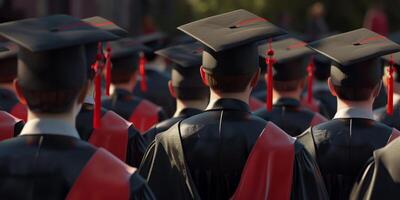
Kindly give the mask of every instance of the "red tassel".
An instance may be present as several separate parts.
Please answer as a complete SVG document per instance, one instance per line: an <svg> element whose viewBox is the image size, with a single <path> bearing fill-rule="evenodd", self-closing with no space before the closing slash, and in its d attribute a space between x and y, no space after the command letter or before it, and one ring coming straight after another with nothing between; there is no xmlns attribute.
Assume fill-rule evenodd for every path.
<svg viewBox="0 0 400 200"><path fill-rule="evenodd" d="M307 67L308 76L307 79L308 79L307 88L308 92L307 93L307 103L312 104L313 102L313 81L315 66L314 61L314 57L311 57L309 65Z"/></svg>
<svg viewBox="0 0 400 200"><path fill-rule="evenodd" d="M107 52L105 56L106 58L106 64L105 62L106 68L106 78L105 90L106 96L110 96L110 92L111 76L111 46L110 48L109 43L107 43L107 47L106 50Z"/></svg>
<svg viewBox="0 0 400 200"><path fill-rule="evenodd" d="M393 105L394 85L393 72L394 74L394 63L392 55L390 60L389 65L387 81L387 114L389 115L393 115Z"/></svg>
<svg viewBox="0 0 400 200"><path fill-rule="evenodd" d="M140 54L139 67L139 71L141 76L141 80L140 85L142 91L145 92L146 92L148 88L147 86L146 75L145 66L147 62L145 57L144 53L142 53Z"/></svg>
<svg viewBox="0 0 400 200"><path fill-rule="evenodd" d="M269 43L269 48L267 52L266 51L267 56L266 57L267 71L267 75L266 80L267 88L266 107L267 111L271 111L272 110L273 92L272 94L273 88L273 66L275 62L274 57L273 59L274 53L271 43L272 42L270 38Z"/></svg>
<svg viewBox="0 0 400 200"><path fill-rule="evenodd" d="M97 55L95 64L93 66L95 74L94 81L94 109L93 124L93 128L100 128L101 124L101 80L101 76L102 70L101 61L103 58L101 52L102 47L101 43L99 43L98 48L98 53Z"/></svg>

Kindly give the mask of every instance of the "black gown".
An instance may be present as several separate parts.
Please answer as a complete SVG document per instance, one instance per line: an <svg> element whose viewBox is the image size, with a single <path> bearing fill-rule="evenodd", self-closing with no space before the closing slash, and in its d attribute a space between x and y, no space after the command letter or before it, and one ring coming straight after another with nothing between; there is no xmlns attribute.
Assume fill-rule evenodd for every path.
<svg viewBox="0 0 400 200"><path fill-rule="evenodd" d="M158 134L167 130L173 125L178 122L189 117L193 116L202 112L203 111L198 109L192 108L186 108L182 110L181 110L177 116L163 121L159 123L154 126L143 135L147 140L148 141L153 141L157 134Z"/></svg>
<svg viewBox="0 0 400 200"><path fill-rule="evenodd" d="M128 91L121 89L116 89L109 99L103 100L102 104L105 108L113 111L125 119L132 122L139 131L144 132L150 129L153 125L166 119L166 115L163 109L153 104L152 103L155 113L151 113L153 115L157 118L155 122L151 122L151 124L144 124L142 128L141 124L135 124L136 122L132 119L132 115L136 110L141 103L146 100L140 98L133 95ZM150 110L143 110L144 114L150 114Z"/></svg>
<svg viewBox="0 0 400 200"><path fill-rule="evenodd" d="M388 115L386 111L386 107L379 108L374 111L374 119L396 129L400 129L400 102L396 102L394 105L393 110L393 115Z"/></svg>
<svg viewBox="0 0 400 200"><path fill-rule="evenodd" d="M374 152L374 159L367 165L366 169L353 189L351 197L352 200L395 200L400 198L400 157L398 153L400 152L400 139L396 139L390 144L385 147Z"/></svg>
<svg viewBox="0 0 400 200"><path fill-rule="evenodd" d="M323 122L327 120L319 114L308 110L303 108L298 100L290 98L282 98L273 104L273 108L271 112L269 112L264 108L255 112L255 116L256 115L262 118L267 121L271 121L272 122L282 129L288 134L294 137L299 135L312 125L314 125Z"/></svg>
<svg viewBox="0 0 400 200"><path fill-rule="evenodd" d="M370 119L356 118L338 118L310 128L297 138L307 149L317 162L324 178L327 189L331 200L339 200L348 199L351 189L363 167L375 150L385 146L388 142L392 134L393 129L383 124Z"/></svg>
<svg viewBox="0 0 400 200"><path fill-rule="evenodd" d="M137 83L135 87L133 92L134 96L143 98L148 100L157 105L161 106L165 112L168 117L172 117L175 111L176 103L174 98L170 95L168 87L168 82L170 79L168 75L152 69L146 69L146 78L148 87L147 91L143 92L140 87L140 82Z"/></svg>
<svg viewBox="0 0 400 200"><path fill-rule="evenodd" d="M1 199L20 199L43 200L64 200L79 177L84 168L96 151L96 148L89 144L73 137L48 134L43 134L39 135L26 135L17 137L0 143L0 193ZM130 178L130 199L153 199L152 193L143 179L135 172Z"/></svg>
<svg viewBox="0 0 400 200"><path fill-rule="evenodd" d="M6 111L6 112L10 113L14 107L16 105L20 102L19 101L14 93L14 92L11 91L7 89L0 88L0 110Z"/></svg>
<svg viewBox="0 0 400 200"><path fill-rule="evenodd" d="M137 167L139 166L142 158L146 150L148 143L132 125L128 130L128 143L126 163L132 166ZM84 103L80 112L77 117L76 122L76 127L80 136L82 140L88 141L93 132L93 110L94 108L92 104ZM102 117L108 111L103 108L102 111Z"/></svg>
<svg viewBox="0 0 400 200"><path fill-rule="evenodd" d="M235 191L241 178L242 171L249 155L254 145L268 123L262 119L250 113L248 105L242 101L231 99L220 99L214 103L212 108L199 114L178 122L165 132L156 136L146 153L139 170L141 175L147 180L155 195L159 199L229 199ZM291 187L292 199L326 199L324 186L315 163L310 157L301 144L294 142L293 181ZM279 134L286 134L280 130Z"/></svg>

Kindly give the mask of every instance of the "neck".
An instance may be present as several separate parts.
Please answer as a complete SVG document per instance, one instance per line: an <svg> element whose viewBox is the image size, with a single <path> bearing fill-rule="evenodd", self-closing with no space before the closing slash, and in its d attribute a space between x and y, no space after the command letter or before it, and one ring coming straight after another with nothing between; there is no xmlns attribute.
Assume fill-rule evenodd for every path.
<svg viewBox="0 0 400 200"><path fill-rule="evenodd" d="M244 102L248 104L249 102L250 94L251 90L246 90L242 92L238 93L218 93L212 90L210 90L210 101L208 105L207 109L211 109L215 102L219 100L220 99L224 99L226 98L239 100Z"/></svg>
<svg viewBox="0 0 400 200"><path fill-rule="evenodd" d="M14 87L12 83L1 83L0 86L1 89L6 89L14 92Z"/></svg>
<svg viewBox="0 0 400 200"><path fill-rule="evenodd" d="M128 83L116 84L112 84L111 91L112 89L111 93L114 93L115 90L118 89L129 91L131 91L129 92L133 91L134 86L132 86L132 85L129 81Z"/></svg>
<svg viewBox="0 0 400 200"><path fill-rule="evenodd" d="M185 101L177 99L176 102L176 111L174 115L174 117L175 117L179 116L180 112L185 109L190 108L201 110L204 110L207 106L207 102L202 100L197 100Z"/></svg>
<svg viewBox="0 0 400 200"><path fill-rule="evenodd" d="M371 111L372 113L373 107L373 99L371 100L364 101L360 101L354 102L356 101L350 101L342 100L338 98L337 99L337 110L353 108L356 108Z"/></svg>
<svg viewBox="0 0 400 200"><path fill-rule="evenodd" d="M280 99L283 98L289 98L293 99L300 100L301 92L301 91L282 92L274 90L273 91L273 101L274 103Z"/></svg>
<svg viewBox="0 0 400 200"><path fill-rule="evenodd" d="M68 124L73 127L75 127L75 121L76 115L72 112L60 114L49 114L35 113L28 110L28 121L35 119L49 119L62 121Z"/></svg>

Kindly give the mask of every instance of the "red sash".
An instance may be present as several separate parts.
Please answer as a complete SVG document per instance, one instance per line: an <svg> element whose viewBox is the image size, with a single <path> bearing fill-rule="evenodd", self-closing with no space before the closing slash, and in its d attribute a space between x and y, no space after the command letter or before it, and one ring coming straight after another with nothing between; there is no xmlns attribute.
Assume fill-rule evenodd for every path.
<svg viewBox="0 0 400 200"><path fill-rule="evenodd" d="M285 133L275 125L273 123L269 122L263 132L258 139L251 152L244 168L239 185L231 200L255 199L260 200L264 199L273 200L289 200L291 195L294 155L294 145L295 139Z"/></svg>
<svg viewBox="0 0 400 200"><path fill-rule="evenodd" d="M27 119L27 109L26 105L20 104L22 103L18 103L11 109L10 114L11 114L17 118L24 120L26 123Z"/></svg>
<svg viewBox="0 0 400 200"><path fill-rule="evenodd" d="M128 142L128 129L131 125L131 123L127 121L115 113L111 111L107 111L105 115L101 119L101 127L97 129L94 129L88 142L98 147L102 147L106 149L117 157L123 161L126 161L126 157Z"/></svg>
<svg viewBox="0 0 400 200"><path fill-rule="evenodd" d="M264 107L265 107L265 103L264 103L261 101L253 97L250 97L249 102L250 110L253 112L258 110Z"/></svg>
<svg viewBox="0 0 400 200"><path fill-rule="evenodd" d="M320 109L320 101L319 101L315 99L313 99L313 103L309 104L306 98L302 98L300 102L302 106L310 110L311 111L318 113L319 113Z"/></svg>
<svg viewBox="0 0 400 200"><path fill-rule="evenodd" d="M327 121L327 119L318 113L315 113L313 118L310 124L310 126L314 126L322 123Z"/></svg>
<svg viewBox="0 0 400 200"><path fill-rule="evenodd" d="M129 121L133 123L135 126L142 134L153 126L159 122L159 117L158 115L161 109L161 108L150 102L146 100L142 100L138 105L131 115Z"/></svg>
<svg viewBox="0 0 400 200"><path fill-rule="evenodd" d="M8 113L4 111L0 111L0 141L8 139L13 137L14 135L14 130L15 124L16 124L22 120L16 118Z"/></svg>
<svg viewBox="0 0 400 200"><path fill-rule="evenodd" d="M76 181L67 195L66 200L118 200L128 200L130 196L130 178L136 169L130 167L102 148L99 148L85 166Z"/></svg>
<svg viewBox="0 0 400 200"><path fill-rule="evenodd" d="M387 143L389 144L390 143L394 140L400 136L400 133L397 129L393 128L392 131L391 136L389 138Z"/></svg>

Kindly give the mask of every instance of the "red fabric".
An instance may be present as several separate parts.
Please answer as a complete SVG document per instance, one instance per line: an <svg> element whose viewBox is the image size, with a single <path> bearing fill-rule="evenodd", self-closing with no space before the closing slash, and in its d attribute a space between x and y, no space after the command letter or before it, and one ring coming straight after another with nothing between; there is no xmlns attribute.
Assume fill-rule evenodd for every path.
<svg viewBox="0 0 400 200"><path fill-rule="evenodd" d="M235 193L231 199L234 200L253 199L262 200L260 199L277 200L286 200L290 199L292 182L294 157L294 145L295 139L285 133L270 121L267 125L263 132L258 139L252 150L242 173L241 179Z"/></svg>
<svg viewBox="0 0 400 200"><path fill-rule="evenodd" d="M388 141L388 144L392 142L394 140L400 136L400 133L397 129L393 128L392 131L392 133Z"/></svg>
<svg viewBox="0 0 400 200"><path fill-rule="evenodd" d="M313 118L310 124L310 126L314 126L322 123L328 121L327 119L318 113L315 113Z"/></svg>
<svg viewBox="0 0 400 200"><path fill-rule="evenodd" d="M27 107L24 105L20 103L18 103L11 109L10 114L11 114L17 118L24 120L26 123L27 119Z"/></svg>
<svg viewBox="0 0 400 200"><path fill-rule="evenodd" d="M128 143L128 129L131 125L131 124L112 111L108 111L102 118L102 126L94 129L88 142L98 147L101 147L106 149L121 160L126 162L126 155Z"/></svg>
<svg viewBox="0 0 400 200"><path fill-rule="evenodd" d="M320 102L318 100L314 99L313 98L312 103L309 103L307 99L302 98L300 102L301 106L310 110L311 111L318 113L319 113L320 109Z"/></svg>
<svg viewBox="0 0 400 200"><path fill-rule="evenodd" d="M264 103L261 101L253 97L250 97L249 102L250 110L253 112L258 110L264 107Z"/></svg>
<svg viewBox="0 0 400 200"><path fill-rule="evenodd" d="M67 195L66 200L108 200L112 199L119 200L128 200L130 196L130 176L137 170L128 166L108 152L101 148L99 148L85 166L76 181Z"/></svg>
<svg viewBox="0 0 400 200"><path fill-rule="evenodd" d="M153 126L159 122L159 113L161 109L161 108L146 100L142 100L133 112L130 117L129 121L133 123L135 126L142 134Z"/></svg>
<svg viewBox="0 0 400 200"><path fill-rule="evenodd" d="M14 130L15 124L21 121L21 120L16 118L8 113L4 111L0 111L0 141L2 141L13 137L14 135Z"/></svg>

